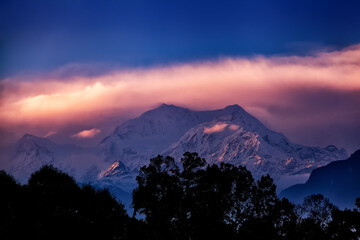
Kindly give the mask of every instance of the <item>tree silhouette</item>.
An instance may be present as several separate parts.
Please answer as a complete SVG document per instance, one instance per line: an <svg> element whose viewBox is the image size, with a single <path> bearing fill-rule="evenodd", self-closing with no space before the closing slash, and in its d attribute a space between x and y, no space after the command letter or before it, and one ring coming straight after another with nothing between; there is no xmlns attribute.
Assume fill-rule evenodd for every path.
<svg viewBox="0 0 360 240"><path fill-rule="evenodd" d="M356 210L351 211L351 210L346 209L342 211L336 208L332 210L332 220L328 228L329 236L333 239L339 240L346 239L359 239L360 237L360 213Z"/></svg>
<svg viewBox="0 0 360 240"><path fill-rule="evenodd" d="M179 218L182 195L182 189L180 185L179 174L179 169L175 163L174 159L170 157L158 156L149 160L150 164L141 168L137 177L138 187L133 192L133 198L134 216L138 213L146 215L146 221L152 231L153 239L175 239L174 233L177 227Z"/></svg>
<svg viewBox="0 0 360 240"><path fill-rule="evenodd" d="M360 198L356 198L355 203L355 204L360 211Z"/></svg>
<svg viewBox="0 0 360 240"><path fill-rule="evenodd" d="M304 200L302 204L298 206L298 213L300 222L298 227L300 228L299 233L304 239L329 239L327 232L327 228L332 219L331 217L332 211L337 207L330 203L329 199L320 194L314 194L304 198Z"/></svg>
<svg viewBox="0 0 360 240"><path fill-rule="evenodd" d="M21 199L23 198L21 190L21 186L16 182L14 178L5 172L6 171L1 170L0 173L0 233L0 239L9 239L18 228L17 224L18 222L18 216L20 215L22 206L21 203Z"/></svg>
<svg viewBox="0 0 360 240"><path fill-rule="evenodd" d="M107 190L96 190L90 186L79 187L73 178L66 174L51 166L44 166L39 170L32 174L27 185L19 186L10 178L2 172L0 174L1 185L12 186L11 191L20 191L15 195L18 199L9 201L6 206L16 210L14 214L5 217L11 226L1 224L0 229L5 227L11 229L11 234L2 233L1 239L95 239L126 239L126 225L128 218L122 204L118 203L110 194ZM12 203L18 204L13 207Z"/></svg>
<svg viewBox="0 0 360 240"><path fill-rule="evenodd" d="M302 219L310 219L314 221L314 223L319 224L322 228L326 227L331 220L331 214L333 209L336 208L333 204L331 204L328 198L326 198L321 194L314 194L307 197L305 197L303 202L299 207L299 212Z"/></svg>
<svg viewBox="0 0 360 240"><path fill-rule="evenodd" d="M276 197L276 187L272 179L268 176L264 176L257 181L254 180L251 174L245 167L222 163L218 165L209 165L205 168L206 162L195 153L186 152L181 160L183 170L181 172L173 158L169 157L158 156L150 160L150 164L141 168L137 178L138 186L133 192L133 199L134 213L144 214L146 222L150 230L150 239L216 239L223 238L230 239L239 237L245 239L281 239L280 235L285 239L295 232L296 216L294 210L294 206L285 199L281 201ZM289 231L287 227L292 227Z"/></svg>
<svg viewBox="0 0 360 240"><path fill-rule="evenodd" d="M193 172L206 165L206 163L205 159L199 157L198 154L199 153L193 152L194 153L186 152L182 155L184 156L180 161L182 164L184 171L183 169L183 173L188 173Z"/></svg>
<svg viewBox="0 0 360 240"><path fill-rule="evenodd" d="M276 213L276 210L281 211L282 209L279 200L276 195L276 186L273 182L273 179L268 175L262 177L254 183L254 185L251 189L250 193L251 193L250 199L251 203L250 214L240 230L240 234L243 238L248 239L274 239L278 238L278 234L276 230L275 222L280 220L276 218L279 214ZM260 233L258 229L261 229Z"/></svg>
<svg viewBox="0 0 360 240"><path fill-rule="evenodd" d="M193 238L191 239L215 239L221 237L228 237L229 228L225 220L226 215L230 210L231 204L232 182L231 176L228 175L225 167L216 165L211 165L206 168L206 170L199 170L199 175L197 178L190 191L192 193L190 199L194 204L190 206L189 221L189 225L192 226Z"/></svg>
<svg viewBox="0 0 360 240"><path fill-rule="evenodd" d="M280 200L276 194L276 186L271 177L267 175L255 180L245 167L222 163L218 165L207 165L205 160L196 153L186 152L180 162L180 168L173 158L160 156L150 159L149 165L141 167L137 178L138 186L133 192L134 217L129 218L121 204L106 189L98 190L89 185L79 186L73 178L52 166L45 166L33 173L26 185L18 184L15 179L4 171L0 171L0 239L150 239L182 239L196 240L205 239L272 239L277 240L360 239L360 197L355 202L358 209L348 210L341 210L331 204L327 198L320 194L311 195L305 198L303 203L296 207L285 198ZM145 216L139 220L134 216Z"/></svg>

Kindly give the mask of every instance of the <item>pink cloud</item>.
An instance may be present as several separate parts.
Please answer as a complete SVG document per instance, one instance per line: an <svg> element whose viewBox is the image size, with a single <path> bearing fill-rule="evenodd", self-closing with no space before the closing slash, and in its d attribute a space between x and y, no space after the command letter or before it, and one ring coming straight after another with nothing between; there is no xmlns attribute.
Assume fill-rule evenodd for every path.
<svg viewBox="0 0 360 240"><path fill-rule="evenodd" d="M235 131L239 129L241 127L235 124L231 124L229 127L229 129Z"/></svg>
<svg viewBox="0 0 360 240"><path fill-rule="evenodd" d="M50 131L46 134L44 136L45 138L53 135L57 134L57 131L51 130L53 131Z"/></svg>
<svg viewBox="0 0 360 240"><path fill-rule="evenodd" d="M218 123L213 126L208 128L206 128L204 129L204 133L211 133L224 131L225 129L228 125L229 124L223 123Z"/></svg>
<svg viewBox="0 0 360 240"><path fill-rule="evenodd" d="M92 138L97 134L101 132L101 130L94 128L95 129L85 130L81 131L76 134L73 135L73 137L84 138Z"/></svg>
<svg viewBox="0 0 360 240"><path fill-rule="evenodd" d="M349 133L359 130L360 78L360 45L355 45L338 51L322 52L309 56L266 57L262 56L251 58L224 58L219 60L180 64L171 66L113 71L99 75L94 74L72 75L59 73L46 75L24 81L18 76L1 81L1 95L0 108L1 128L21 130L27 128L44 127L43 135L50 131L68 125L86 123L101 129L100 123L107 119L126 117L134 117L145 111L155 107L164 102L200 110L221 108L227 105L238 104L274 129L289 135L294 140L311 144L326 144L331 140L345 139L348 135L338 136L342 133L326 133L329 140L316 140L312 133L325 124L329 129L337 125L339 129L352 126L353 130ZM360 145L360 140L352 137L353 147ZM303 129L300 133L295 130Z"/></svg>

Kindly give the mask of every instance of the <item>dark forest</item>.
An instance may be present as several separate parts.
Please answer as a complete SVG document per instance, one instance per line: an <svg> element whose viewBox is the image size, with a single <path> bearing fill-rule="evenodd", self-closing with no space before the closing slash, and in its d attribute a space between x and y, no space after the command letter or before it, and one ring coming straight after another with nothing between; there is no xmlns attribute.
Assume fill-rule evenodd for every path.
<svg viewBox="0 0 360 240"><path fill-rule="evenodd" d="M27 184L21 185L10 175L4 171L0 171L0 239L189 239L293 239L358 239L360 235L360 198L356 200L357 209L348 209L342 210L335 206L323 195L317 194L306 197L302 204L294 205L285 198L279 199L273 179L268 175L256 180L245 167L228 164L210 165L196 153L186 152L178 165L173 158L160 156L150 159L149 165L141 167L137 180L138 186L133 192L132 206L134 210L133 215L129 216L122 203L116 200L107 189L96 189L89 185L80 185L70 176L51 166L44 166L32 174Z"/></svg>

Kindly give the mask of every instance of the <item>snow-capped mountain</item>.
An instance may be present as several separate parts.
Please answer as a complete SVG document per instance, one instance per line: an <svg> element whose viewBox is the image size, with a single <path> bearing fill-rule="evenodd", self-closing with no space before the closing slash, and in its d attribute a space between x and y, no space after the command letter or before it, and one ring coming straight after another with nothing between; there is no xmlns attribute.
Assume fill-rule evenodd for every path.
<svg viewBox="0 0 360 240"><path fill-rule="evenodd" d="M164 104L156 109L146 112L139 117L138 118L132 119L119 126L107 137L101 141L102 152L104 155L106 161L111 163L116 161L120 161L131 169L136 169L143 165L147 164L149 158L158 154L175 142L189 129L204 121L198 113L184 108Z"/></svg>
<svg viewBox="0 0 360 240"><path fill-rule="evenodd" d="M10 160L9 172L21 182L25 182L31 174L45 164L51 164L75 177L78 182L91 182L94 186L109 188L115 195L126 196L130 202L130 192L136 185L135 179L138 173L139 168L149 163L149 159L159 154L173 156L178 162L185 151L196 152L209 163L218 163L223 162L246 166L257 177L269 173L277 181L280 177L308 173L313 169L325 165L334 160L348 158L345 150L330 146L325 148L305 146L293 143L282 134L272 131L238 105L229 106L223 109L208 111L194 111L172 105L163 104L159 107L149 111L116 127L112 133L101 141L98 148L92 149L85 149L71 144L63 145L57 144L46 138L41 138L27 134L20 139L15 148L15 152ZM286 187L294 183L287 183Z"/></svg>
<svg viewBox="0 0 360 240"><path fill-rule="evenodd" d="M44 165L48 165L50 164L66 172L75 177L78 181L90 180L99 174L101 170L105 165L101 165L99 159L97 159L94 151L89 151L89 149L85 149L75 145L67 144L63 145L61 144L57 144L46 138L37 137L26 133L17 143L15 147L15 151L12 158L10 160L9 172L20 182L26 182L30 175Z"/></svg>
<svg viewBox="0 0 360 240"><path fill-rule="evenodd" d="M268 173L275 179L284 174L290 174L308 173L314 168L325 165L330 162L337 159L346 158L347 154L345 149L339 149L334 146L329 146L325 148L305 146L293 143L282 134L272 131L238 105L229 106L223 109L211 111L193 111L172 105L163 104L156 109L146 112L139 117L128 121L118 127L107 137L101 142L102 152L108 162L120 162L133 171L148 163L149 159L159 154L172 156L179 161L185 151L196 152L209 163L218 163L222 162L245 165L256 177Z"/></svg>
<svg viewBox="0 0 360 240"><path fill-rule="evenodd" d="M220 122L209 122L201 124L189 130L180 140L165 151L163 155L169 155L179 159L185 151L198 152L200 156L204 157L208 163L218 163L222 162L229 163L236 165L244 165L257 177L269 173L272 177L277 178L282 175L291 174L310 173L314 168L325 165L338 157L343 157L347 156L345 150L339 150L334 146L329 146L325 148L304 146L290 142L286 137L281 134L268 130L263 132L262 134L243 127L236 121L222 121Z"/></svg>
<svg viewBox="0 0 360 240"><path fill-rule="evenodd" d="M221 110L207 111L193 111L172 105L164 104L153 110L146 112L139 117L128 121L118 127L107 137L101 143L102 151L105 156L106 161L111 162L120 161L128 167L132 169L138 168L143 165L147 164L149 157L153 157L161 153L166 149L179 140L186 132L204 122L224 121L233 119L237 119L240 124L245 127L254 129L258 132L263 132L266 128L256 119L247 113L240 107L236 105L227 107Z"/></svg>

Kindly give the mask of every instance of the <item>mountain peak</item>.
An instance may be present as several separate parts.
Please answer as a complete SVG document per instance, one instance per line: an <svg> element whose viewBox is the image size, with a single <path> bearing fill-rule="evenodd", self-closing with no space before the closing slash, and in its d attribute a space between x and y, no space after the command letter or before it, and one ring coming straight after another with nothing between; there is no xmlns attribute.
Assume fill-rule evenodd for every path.
<svg viewBox="0 0 360 240"><path fill-rule="evenodd" d="M150 110L146 112L141 115L142 117L159 118L167 118L164 116L175 115L181 115L181 116L185 113L191 112L191 110L181 107L174 105L165 104L161 104L161 105L154 109Z"/></svg>
<svg viewBox="0 0 360 240"><path fill-rule="evenodd" d="M176 105L163 103L156 108L149 111L160 110L164 111L179 110L184 110L191 111L190 109L182 107ZM246 112L242 107L237 104L233 104L235 105L229 105L222 109L219 110L225 110L233 112Z"/></svg>
<svg viewBox="0 0 360 240"><path fill-rule="evenodd" d="M40 138L36 136L31 134L25 133L27 134L22 135L24 136L20 138L18 142L29 141L38 139Z"/></svg>
<svg viewBox="0 0 360 240"><path fill-rule="evenodd" d="M226 109L242 109L243 111L243 108L237 104L233 104L235 105L229 105L224 108Z"/></svg>
<svg viewBox="0 0 360 240"><path fill-rule="evenodd" d="M162 103L158 108L164 108L171 107L175 107L175 105L171 104Z"/></svg>
<svg viewBox="0 0 360 240"><path fill-rule="evenodd" d="M223 110L232 112L241 113L245 113L251 115L245 111L242 107L237 104L233 104L235 105L230 105L226 106Z"/></svg>
<svg viewBox="0 0 360 240"><path fill-rule="evenodd" d="M17 145L18 147L23 148L27 148L25 149L31 148L37 146L44 146L49 147L49 146L54 144L52 141L46 138L39 137L31 134L26 133L23 137L18 140Z"/></svg>
<svg viewBox="0 0 360 240"><path fill-rule="evenodd" d="M36 136L31 134L25 133L22 138L36 138Z"/></svg>
<svg viewBox="0 0 360 240"><path fill-rule="evenodd" d="M166 104L164 103L162 104L158 107L153 110L173 110L184 109L184 108L171 104Z"/></svg>
<svg viewBox="0 0 360 240"><path fill-rule="evenodd" d="M25 142L47 142L51 143L53 142L49 139L45 137L41 137L27 133L23 135L18 141L18 143Z"/></svg>

